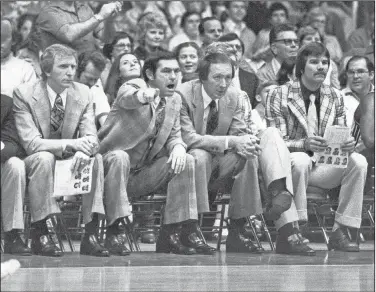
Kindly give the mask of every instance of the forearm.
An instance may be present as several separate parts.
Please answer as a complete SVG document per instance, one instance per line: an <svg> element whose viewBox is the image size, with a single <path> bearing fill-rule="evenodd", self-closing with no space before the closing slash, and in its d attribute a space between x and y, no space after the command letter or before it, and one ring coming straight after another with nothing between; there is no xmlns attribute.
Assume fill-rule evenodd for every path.
<svg viewBox="0 0 376 292"><path fill-rule="evenodd" d="M35 153L44 151L49 152L53 154L58 157L61 157L64 151L73 151L74 147L74 140L72 139L43 139L39 137L35 139L26 147L26 151L28 155L34 154Z"/></svg>
<svg viewBox="0 0 376 292"><path fill-rule="evenodd" d="M286 145L290 152L306 152L304 145L305 139L305 138L303 139L289 140L285 140Z"/></svg>

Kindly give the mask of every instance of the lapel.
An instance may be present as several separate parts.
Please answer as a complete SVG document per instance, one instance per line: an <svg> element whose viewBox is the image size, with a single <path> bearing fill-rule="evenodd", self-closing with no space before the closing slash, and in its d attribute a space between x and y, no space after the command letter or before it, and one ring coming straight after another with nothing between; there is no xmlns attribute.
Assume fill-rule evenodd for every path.
<svg viewBox="0 0 376 292"><path fill-rule="evenodd" d="M308 130L307 115L305 107L304 101L301 90L299 81L294 81L291 86L291 90L288 93L288 97L287 105L293 114L299 122L304 129L307 135L308 135Z"/></svg>
<svg viewBox="0 0 376 292"><path fill-rule="evenodd" d="M334 102L332 97L331 96L331 92L329 87L327 86L321 86L320 91L320 119L319 126L320 124L319 135L323 136L325 132L326 126L328 124L329 120L332 110Z"/></svg>
<svg viewBox="0 0 376 292"><path fill-rule="evenodd" d="M48 139L50 135L50 128L51 110L50 101L48 97L47 86L46 81L40 81L36 86L33 95L33 99L34 101L32 106L32 110L34 110L38 124L39 124L43 137L43 138Z"/></svg>
<svg viewBox="0 0 376 292"><path fill-rule="evenodd" d="M192 88L192 93L193 99L192 97L193 110L193 114L194 126L196 130L196 133L203 135L204 133L203 125L204 109L204 105L202 93L202 86L201 82L195 82Z"/></svg>

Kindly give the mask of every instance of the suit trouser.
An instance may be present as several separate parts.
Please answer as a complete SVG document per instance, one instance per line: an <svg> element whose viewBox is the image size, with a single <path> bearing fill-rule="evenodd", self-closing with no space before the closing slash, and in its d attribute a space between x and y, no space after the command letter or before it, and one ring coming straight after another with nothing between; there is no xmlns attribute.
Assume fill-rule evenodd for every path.
<svg viewBox="0 0 376 292"><path fill-rule="evenodd" d="M5 162L1 164L1 212L3 228L5 232L11 231L13 229L24 229L23 214L23 200L25 195L26 185L26 180L25 165L23 161L16 157L12 157Z"/></svg>
<svg viewBox="0 0 376 292"><path fill-rule="evenodd" d="M197 221L197 204L195 186L195 167L193 157L187 154L186 161L186 168L178 175L173 174L169 163L167 164L168 156L158 158L148 165L136 171L131 170L131 165L129 155L125 151L119 150L109 152L104 155L105 174L105 193L111 192L115 193L120 192L125 195L124 200L128 201L127 195L137 197L147 195L165 188L167 183L167 195L164 219L164 224L168 224L177 223L192 219ZM120 161L113 170L106 170L108 161L112 160ZM109 217L111 213L107 213Z"/></svg>
<svg viewBox="0 0 376 292"><path fill-rule="evenodd" d="M52 153L43 151L32 154L24 159L26 170L28 186L28 193L30 200L30 205L31 221L34 222L41 220L54 213L60 213L60 209L56 200L53 196L54 188L54 173L56 158ZM102 158L100 154L95 155L95 161L93 171L93 179L91 193L82 195L82 210L83 220L85 224L91 221L93 213L104 214L103 199L103 169Z"/></svg>
<svg viewBox="0 0 376 292"><path fill-rule="evenodd" d="M300 179L296 179L296 192L299 192L299 201L295 203L298 210L307 212L306 190L308 185L326 189L330 189L341 185L339 196L339 204L335 216L335 221L342 225L355 228L359 228L361 224L361 217L363 198L363 193L367 172L367 162L364 156L357 153L352 153L349 157L348 167L344 169L325 166L312 166L312 161L306 153L292 153L291 157L294 163L298 164L300 168L305 168L301 174Z"/></svg>

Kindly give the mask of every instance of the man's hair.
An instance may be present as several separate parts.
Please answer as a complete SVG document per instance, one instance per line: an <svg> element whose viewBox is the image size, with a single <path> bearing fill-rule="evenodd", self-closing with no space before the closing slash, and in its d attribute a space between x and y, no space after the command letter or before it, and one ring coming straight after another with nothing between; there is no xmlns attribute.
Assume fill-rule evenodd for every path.
<svg viewBox="0 0 376 292"><path fill-rule="evenodd" d="M283 10L285 12L287 20L289 18L289 14L287 9L286 6L279 2L276 2L270 5L268 12L269 14L269 18L270 20L272 16L275 11Z"/></svg>
<svg viewBox="0 0 376 292"><path fill-rule="evenodd" d="M45 50L42 54L40 59L40 63L42 72L42 77L44 80L47 79L47 75L44 73L51 73L55 59L58 57L68 57L73 56L76 60L77 62L77 54L75 50L67 46L60 44L53 44L45 49Z"/></svg>
<svg viewBox="0 0 376 292"><path fill-rule="evenodd" d="M105 69L106 63L106 62L105 58L101 52L97 50L92 50L94 51L89 51L81 53L78 57L77 73L76 71L76 73L78 78L79 78L81 74L85 69L88 63L91 62L94 66L95 68L101 72Z"/></svg>
<svg viewBox="0 0 376 292"><path fill-rule="evenodd" d="M201 21L201 16L198 12L192 11L188 11L186 12L182 15L181 22L181 28L185 28L184 27L188 18L193 15L198 15Z"/></svg>
<svg viewBox="0 0 376 292"><path fill-rule="evenodd" d="M214 42L205 48L204 55L205 56L216 53L225 55L231 59L231 55L236 56L237 51L229 44L225 42L220 42L216 41L218 42Z"/></svg>
<svg viewBox="0 0 376 292"><path fill-rule="evenodd" d="M270 81L263 82L259 84L256 91L256 95L260 95L263 89L265 89L267 87L274 85L278 86L279 85L277 81L273 80L268 80Z"/></svg>
<svg viewBox="0 0 376 292"><path fill-rule="evenodd" d="M298 39L299 37L299 42L302 43L303 39L308 35L313 35L319 32L320 40L323 44L324 40L323 37L316 28L311 27L313 26L308 25L300 28L299 29L297 33Z"/></svg>
<svg viewBox="0 0 376 292"><path fill-rule="evenodd" d="M231 60L227 55L220 53L214 53L207 55L199 62L198 67L199 77L200 81L204 81L208 79L209 74L210 70L210 66L213 64L230 64L232 69L232 77L233 79L235 73L235 69L233 64Z"/></svg>
<svg viewBox="0 0 376 292"><path fill-rule="evenodd" d="M269 41L271 46L276 40L279 33L287 31L291 31L295 32L295 27L291 24L287 23L283 23L272 27L269 36Z"/></svg>
<svg viewBox="0 0 376 292"><path fill-rule="evenodd" d="M223 30L223 25L219 19L213 16L214 17L207 17L202 19L198 27L199 33L201 35L203 35L205 31L204 25L206 21L207 22L213 20L217 20L221 25Z"/></svg>
<svg viewBox="0 0 376 292"><path fill-rule="evenodd" d="M244 47L244 42L240 39L236 33L227 33L229 34L222 35L218 40L218 42L227 42L235 40L239 40L242 48L242 54L244 54L245 46Z"/></svg>
<svg viewBox="0 0 376 292"><path fill-rule="evenodd" d="M319 56L323 55L328 58L328 61L330 61L330 56L329 52L325 46L322 43L314 42L306 45L302 47L299 51L297 55L296 62L295 75L298 79L302 79L301 78L305 69L306 63L309 56Z"/></svg>
<svg viewBox="0 0 376 292"><path fill-rule="evenodd" d="M178 59L180 52L183 48L189 47L193 47L197 52L198 59L199 57L200 59L202 55L202 51L201 48L196 44L198 43L192 42L185 42L180 44L173 50L176 56L177 60Z"/></svg>
<svg viewBox="0 0 376 292"><path fill-rule="evenodd" d="M117 32L114 37L112 42L104 45L103 48L103 54L106 58L111 59L114 46L118 43L119 40L124 39L129 39L131 46L131 52L133 52L134 41L132 37L128 34L125 32Z"/></svg>
<svg viewBox="0 0 376 292"><path fill-rule="evenodd" d="M347 61L346 66L346 72L348 71L350 63L355 61L362 60L362 59L365 60L367 69L370 72L374 72L375 70L374 64L372 63L370 59L365 56L358 55L354 55Z"/></svg>
<svg viewBox="0 0 376 292"><path fill-rule="evenodd" d="M176 54L175 54L171 52L160 52L154 57L148 58L145 62L143 67L142 70L142 74L146 83L151 80L147 77L146 71L149 70L155 75L158 65L159 61L164 60L177 60Z"/></svg>

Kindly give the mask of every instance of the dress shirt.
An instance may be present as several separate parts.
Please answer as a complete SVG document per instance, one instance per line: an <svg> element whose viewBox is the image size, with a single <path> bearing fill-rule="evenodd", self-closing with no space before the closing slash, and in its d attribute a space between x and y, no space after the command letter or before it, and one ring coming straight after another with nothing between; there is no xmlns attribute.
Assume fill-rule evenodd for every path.
<svg viewBox="0 0 376 292"><path fill-rule="evenodd" d="M47 89L48 97L50 101L51 109L52 109L55 103L55 101L57 94L47 83ZM62 99L62 102L65 109L66 104L67 94L67 89L66 89L61 93L59 94Z"/></svg>
<svg viewBox="0 0 376 292"><path fill-rule="evenodd" d="M303 98L305 105L306 113L308 113L308 110L310 102L310 98L309 98L311 94L315 95L315 105L317 114L318 126L320 122L320 89L319 87L316 91L312 91L305 87L303 83L300 81L302 96L303 94Z"/></svg>
<svg viewBox="0 0 376 292"><path fill-rule="evenodd" d="M234 73L234 79L233 77L232 82L233 86L239 89L241 89L241 86L239 78L239 68L237 68Z"/></svg>

